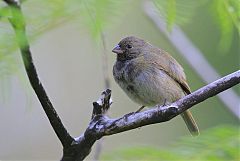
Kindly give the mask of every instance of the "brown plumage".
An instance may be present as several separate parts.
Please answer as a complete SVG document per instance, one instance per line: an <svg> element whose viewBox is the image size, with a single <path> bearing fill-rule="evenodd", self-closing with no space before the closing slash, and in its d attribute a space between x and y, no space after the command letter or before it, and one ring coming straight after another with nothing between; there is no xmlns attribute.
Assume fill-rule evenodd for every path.
<svg viewBox="0 0 240 161"><path fill-rule="evenodd" d="M117 60L114 65L113 70L114 79L130 98L137 103L143 106L153 106L157 104L171 103L190 93L190 88L187 83L185 74L181 66L173 57L163 50L159 48L155 47L141 39L131 36L132 37L127 37L121 40L117 46L112 51L117 54ZM193 135L197 135L199 132L197 125L192 116L189 110L187 110L181 115L183 118L189 130Z"/></svg>

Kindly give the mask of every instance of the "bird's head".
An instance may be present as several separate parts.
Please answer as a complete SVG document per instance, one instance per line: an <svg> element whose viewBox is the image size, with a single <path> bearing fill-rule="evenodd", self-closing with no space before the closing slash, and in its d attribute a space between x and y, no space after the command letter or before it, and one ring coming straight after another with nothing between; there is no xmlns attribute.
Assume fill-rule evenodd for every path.
<svg viewBox="0 0 240 161"><path fill-rule="evenodd" d="M128 36L130 37L123 38L116 46L112 51L113 52L117 54L117 60L122 61L130 60L136 58L141 55L144 51L149 45L148 43L141 39L133 36Z"/></svg>

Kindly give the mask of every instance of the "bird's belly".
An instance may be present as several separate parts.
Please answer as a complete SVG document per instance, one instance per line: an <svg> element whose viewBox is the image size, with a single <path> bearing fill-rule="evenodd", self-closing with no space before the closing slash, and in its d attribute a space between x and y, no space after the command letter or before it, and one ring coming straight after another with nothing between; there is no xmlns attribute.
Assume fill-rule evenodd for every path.
<svg viewBox="0 0 240 161"><path fill-rule="evenodd" d="M150 72L146 71L141 73L137 76L131 81L128 81L128 80L127 76L124 81L119 81L118 83L120 86L131 99L135 102L141 105L148 106L153 106L157 104L162 104L165 102L170 103L175 101L179 99L184 96L184 94L180 86L169 76L163 71L161 70L157 70L153 72L152 71Z"/></svg>

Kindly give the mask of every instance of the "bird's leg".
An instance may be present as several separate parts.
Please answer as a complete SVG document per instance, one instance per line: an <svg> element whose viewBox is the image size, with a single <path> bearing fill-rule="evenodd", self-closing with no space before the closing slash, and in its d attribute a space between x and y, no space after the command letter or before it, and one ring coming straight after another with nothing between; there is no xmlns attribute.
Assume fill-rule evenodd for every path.
<svg viewBox="0 0 240 161"><path fill-rule="evenodd" d="M167 105L167 99L165 97L163 104L162 105L158 105L158 110L163 108L163 107Z"/></svg>
<svg viewBox="0 0 240 161"><path fill-rule="evenodd" d="M137 111L129 113L125 115L124 114L125 120L126 121L127 121L127 117L130 115L135 114L141 111L145 106L141 106Z"/></svg>
<svg viewBox="0 0 240 161"><path fill-rule="evenodd" d="M165 106L167 101L166 97L164 100L164 102L162 106Z"/></svg>
<svg viewBox="0 0 240 161"><path fill-rule="evenodd" d="M135 113L137 113L141 111L145 106L141 106Z"/></svg>

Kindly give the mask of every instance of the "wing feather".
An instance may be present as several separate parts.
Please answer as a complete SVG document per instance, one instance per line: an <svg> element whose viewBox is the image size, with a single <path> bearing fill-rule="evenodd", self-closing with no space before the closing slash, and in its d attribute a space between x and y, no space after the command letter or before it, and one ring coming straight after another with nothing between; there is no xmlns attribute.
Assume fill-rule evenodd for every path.
<svg viewBox="0 0 240 161"><path fill-rule="evenodd" d="M170 77L177 82L186 94L190 94L191 92L189 85L187 83L186 77L184 71L182 67L173 57L163 50L162 50L158 48L152 48L151 53L155 55L149 59L151 59L146 61L151 61L155 66L161 70L165 71ZM150 58L146 58L148 59Z"/></svg>

